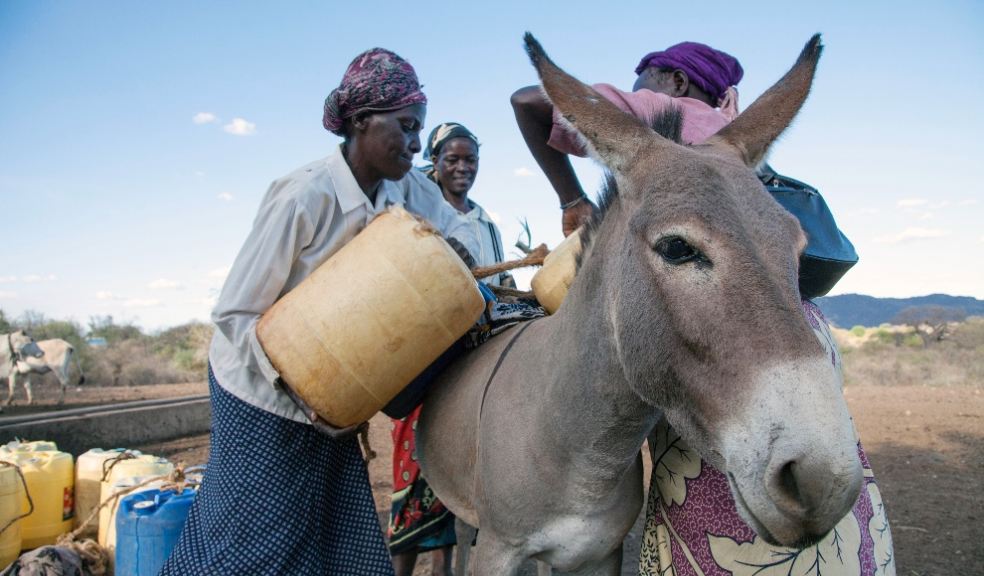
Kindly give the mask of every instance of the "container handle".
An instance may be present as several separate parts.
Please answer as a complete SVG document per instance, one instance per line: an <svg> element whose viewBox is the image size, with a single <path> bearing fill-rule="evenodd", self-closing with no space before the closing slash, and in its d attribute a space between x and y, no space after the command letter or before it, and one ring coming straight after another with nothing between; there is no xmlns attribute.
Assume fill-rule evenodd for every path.
<svg viewBox="0 0 984 576"><path fill-rule="evenodd" d="M33 500L29 492L26 480L19 466L9 462L4 461L0 461L0 465L14 468L18 475L24 487L25 494L29 504L29 508L28 512L22 514L12 519L2 528L0 528L0 535L15 523L24 518L30 515L34 512L34 507Z"/></svg>

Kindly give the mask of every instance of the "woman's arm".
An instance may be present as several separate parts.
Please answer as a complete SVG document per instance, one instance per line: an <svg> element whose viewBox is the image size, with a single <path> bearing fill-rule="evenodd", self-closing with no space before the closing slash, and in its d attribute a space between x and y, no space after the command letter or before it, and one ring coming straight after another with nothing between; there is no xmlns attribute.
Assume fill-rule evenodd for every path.
<svg viewBox="0 0 984 576"><path fill-rule="evenodd" d="M592 215L595 208L585 195L567 155L551 147L548 143L553 125L553 107L542 93L538 86L529 86L516 91L512 96L511 100L518 126L531 153L557 194L561 205L570 207L564 209L562 219L563 232L566 237Z"/></svg>

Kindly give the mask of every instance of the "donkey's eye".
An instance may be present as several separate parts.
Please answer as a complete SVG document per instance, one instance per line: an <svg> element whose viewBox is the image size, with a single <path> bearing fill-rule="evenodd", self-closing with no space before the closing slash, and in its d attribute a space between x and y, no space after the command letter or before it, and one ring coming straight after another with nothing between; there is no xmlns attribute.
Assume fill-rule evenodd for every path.
<svg viewBox="0 0 984 576"><path fill-rule="evenodd" d="M680 237L673 236L660 239L655 246L655 250L663 259L672 264L682 264L691 261L704 259L701 253Z"/></svg>

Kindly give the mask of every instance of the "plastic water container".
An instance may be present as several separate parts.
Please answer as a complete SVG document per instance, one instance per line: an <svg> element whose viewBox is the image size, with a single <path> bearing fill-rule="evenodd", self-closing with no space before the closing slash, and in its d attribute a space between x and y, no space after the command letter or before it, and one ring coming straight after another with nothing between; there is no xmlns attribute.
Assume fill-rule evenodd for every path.
<svg viewBox="0 0 984 576"><path fill-rule="evenodd" d="M34 512L21 520L22 550L27 550L46 545L54 544L58 537L72 529L74 510L74 464L72 455L64 452L44 450L38 451L18 451L0 455L0 459L18 466L23 474L34 506ZM27 513L30 508L26 495L22 491L20 495L21 513ZM48 443L39 447L47 448L53 445Z"/></svg>
<svg viewBox="0 0 984 576"><path fill-rule="evenodd" d="M576 260L581 250L581 227L566 238L552 251L545 258L544 263L531 280L531 286L537 299L549 314L555 313L563 301L576 274Z"/></svg>
<svg viewBox="0 0 984 576"><path fill-rule="evenodd" d="M28 441L14 440L0 446L0 460L6 459L4 457L16 454L29 452L58 451L57 445L53 442L49 441Z"/></svg>
<svg viewBox="0 0 984 576"><path fill-rule="evenodd" d="M21 514L21 499L23 499L24 486L14 466L5 462L4 465L0 465L0 529ZM18 557L22 544L22 533L21 528L22 520L18 520L5 529L0 536L0 569L6 567Z"/></svg>
<svg viewBox="0 0 984 576"><path fill-rule="evenodd" d="M156 476L164 476L170 474L175 466L165 459L151 455L140 455L135 458L119 461L114 464L106 479L100 483L100 503L114 494L126 488L131 487L143 480ZM108 548L115 540L115 517L119 504L118 500L100 509L98 531L98 544Z"/></svg>
<svg viewBox="0 0 984 576"><path fill-rule="evenodd" d="M115 573L120 576L156 576L175 547L192 505L196 492L193 488L185 488L181 495L174 491L147 490L122 498L116 521Z"/></svg>
<svg viewBox="0 0 984 576"><path fill-rule="evenodd" d="M74 528L78 529L100 503L101 483L104 472L104 464L107 460L117 457L126 450L121 448L106 450L95 448L89 450L78 457L76 462L75 483L75 521ZM98 523L94 521L80 534L80 538L96 538L98 531ZM140 455L140 451L129 451L136 455Z"/></svg>
<svg viewBox="0 0 984 576"><path fill-rule="evenodd" d="M399 207L379 215L358 235L267 311L257 325L257 336L271 362L285 380L323 419L340 428L365 422L434 361L475 323L484 308L484 301L469 270L436 230Z"/></svg>

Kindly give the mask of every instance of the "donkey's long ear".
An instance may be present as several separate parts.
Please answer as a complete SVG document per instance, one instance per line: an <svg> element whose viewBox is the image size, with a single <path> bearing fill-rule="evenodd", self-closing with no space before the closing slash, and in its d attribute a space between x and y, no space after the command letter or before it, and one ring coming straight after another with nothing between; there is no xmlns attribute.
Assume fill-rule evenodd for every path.
<svg viewBox="0 0 984 576"><path fill-rule="evenodd" d="M809 94L818 61L822 51L820 34L816 34L807 43L793 67L774 85L756 100L730 124L723 128L714 136L707 140L706 144L717 147L729 147L736 151L747 166L755 167L764 159L769 147L790 124Z"/></svg>
<svg viewBox="0 0 984 576"><path fill-rule="evenodd" d="M524 37L527 52L542 81L543 89L555 108L586 140L597 157L610 169L616 172L621 171L639 152L644 145L652 145L654 141L664 141L655 132L633 116L622 111L592 88L569 75L553 63L533 35L527 31Z"/></svg>

